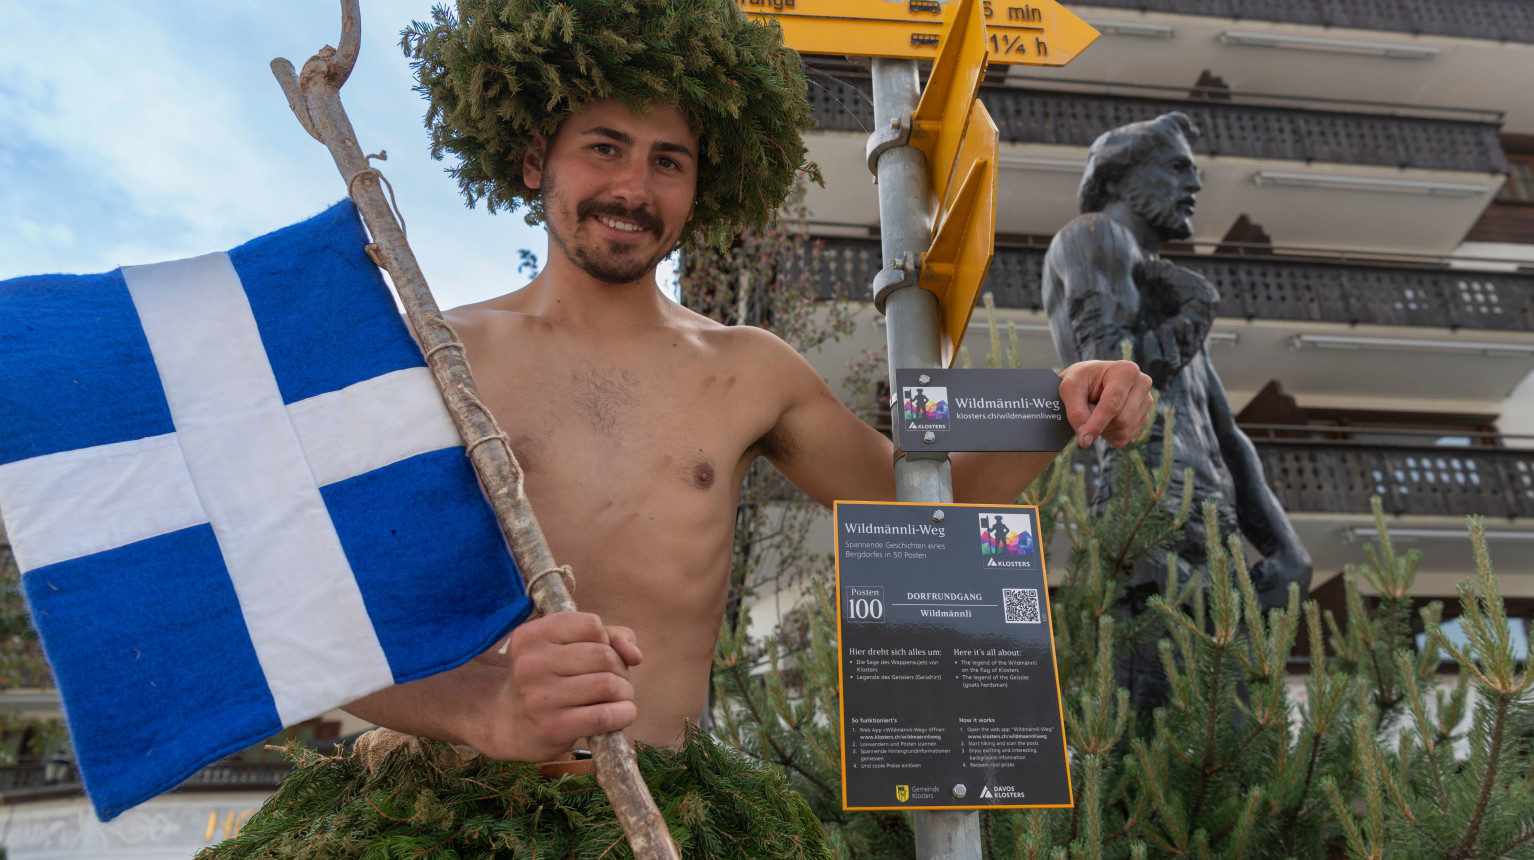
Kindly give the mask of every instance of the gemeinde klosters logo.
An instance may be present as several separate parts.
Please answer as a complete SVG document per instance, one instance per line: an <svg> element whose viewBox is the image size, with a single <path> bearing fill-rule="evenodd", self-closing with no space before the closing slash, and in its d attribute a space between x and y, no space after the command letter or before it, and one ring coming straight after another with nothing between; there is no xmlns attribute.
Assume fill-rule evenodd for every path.
<svg viewBox="0 0 1534 860"><path fill-rule="evenodd" d="M909 800L910 792L908 785L897 785L895 788L895 793L897 801L903 803Z"/></svg>
<svg viewBox="0 0 1534 860"><path fill-rule="evenodd" d="M948 395L946 387L934 386L918 386L901 388L902 407L901 412L905 430L944 430L948 429L949 411Z"/></svg>
<svg viewBox="0 0 1534 860"><path fill-rule="evenodd" d="M980 513L979 518L979 532L981 555L988 558L988 566L1028 566L1020 561L1008 561L1015 558L1035 555L1036 547L1030 519L1026 514L1014 513L1005 514L995 513Z"/></svg>

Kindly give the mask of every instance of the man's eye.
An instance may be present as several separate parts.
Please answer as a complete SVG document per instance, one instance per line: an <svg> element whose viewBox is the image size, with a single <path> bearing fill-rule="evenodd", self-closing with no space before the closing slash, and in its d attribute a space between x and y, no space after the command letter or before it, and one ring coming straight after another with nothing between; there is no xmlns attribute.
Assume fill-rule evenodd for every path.
<svg viewBox="0 0 1534 860"><path fill-rule="evenodd" d="M616 151L615 147L611 144L607 143L597 143L592 146L593 150L600 154L606 155L615 153Z"/></svg>
<svg viewBox="0 0 1534 860"><path fill-rule="evenodd" d="M657 164L664 169L670 170L679 168L681 166L675 160L668 157L662 157L657 160Z"/></svg>

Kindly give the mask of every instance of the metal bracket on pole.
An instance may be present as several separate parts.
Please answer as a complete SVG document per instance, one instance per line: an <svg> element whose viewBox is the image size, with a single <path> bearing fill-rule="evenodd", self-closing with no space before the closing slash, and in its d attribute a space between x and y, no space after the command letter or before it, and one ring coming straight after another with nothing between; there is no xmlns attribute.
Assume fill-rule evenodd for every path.
<svg viewBox="0 0 1534 860"><path fill-rule="evenodd" d="M921 255L914 252L907 251L894 259L890 265L880 270L873 279L872 286L875 307L881 314L885 313L886 303L889 295L899 289L918 285L920 277Z"/></svg>
<svg viewBox="0 0 1534 860"><path fill-rule="evenodd" d="M912 111L906 111L897 119L892 120L889 126L875 131L869 136L866 146L867 165L873 177L874 184L878 183L878 162L881 155L892 148L909 145L913 124Z"/></svg>

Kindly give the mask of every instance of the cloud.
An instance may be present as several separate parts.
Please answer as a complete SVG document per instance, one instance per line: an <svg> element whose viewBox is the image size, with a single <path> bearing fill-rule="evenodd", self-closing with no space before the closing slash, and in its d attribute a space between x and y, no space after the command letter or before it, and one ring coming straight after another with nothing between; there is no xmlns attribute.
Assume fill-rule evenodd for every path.
<svg viewBox="0 0 1534 860"><path fill-rule="evenodd" d="M286 56L297 65L339 34L339 4L301 0L199 4L158 0L121 4L60 0L9 9L6 55L0 62L0 278L51 271L94 271L221 250L313 214L345 194L345 186L325 149L301 130L267 67L273 57ZM412 92L408 64L397 46L399 28L429 13L428 4L391 0L366 4L362 58L342 93L364 150L388 149L389 160L379 165L395 185L417 255L444 307L487 298L525 280L516 274L516 249L527 246L543 254L543 233L523 225L519 216L492 218L466 210L442 164L429 159L421 98Z"/></svg>

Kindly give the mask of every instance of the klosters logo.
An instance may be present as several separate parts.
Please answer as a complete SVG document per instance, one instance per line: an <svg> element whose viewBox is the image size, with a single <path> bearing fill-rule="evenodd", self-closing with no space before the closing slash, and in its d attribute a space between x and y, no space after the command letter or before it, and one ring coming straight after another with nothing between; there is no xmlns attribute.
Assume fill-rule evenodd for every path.
<svg viewBox="0 0 1534 860"><path fill-rule="evenodd" d="M944 430L948 429L949 410L947 387L931 386L902 387L901 392L902 407L901 414L906 430Z"/></svg>
<svg viewBox="0 0 1534 860"><path fill-rule="evenodd" d="M895 794L897 801L903 803L908 801L910 796L910 790L908 785L897 785L895 788Z"/></svg>
<svg viewBox="0 0 1534 860"><path fill-rule="evenodd" d="M1008 558L1034 555L1036 548L1030 518L1023 513L980 513L979 518L981 556Z"/></svg>

